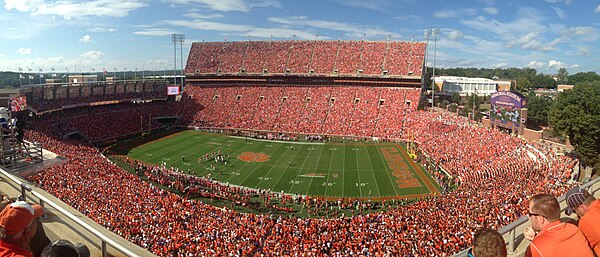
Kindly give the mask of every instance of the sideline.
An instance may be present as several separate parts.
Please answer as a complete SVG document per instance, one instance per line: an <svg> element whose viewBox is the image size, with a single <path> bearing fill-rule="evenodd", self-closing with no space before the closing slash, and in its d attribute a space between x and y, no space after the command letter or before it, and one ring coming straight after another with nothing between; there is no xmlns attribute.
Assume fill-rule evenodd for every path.
<svg viewBox="0 0 600 257"><path fill-rule="evenodd" d="M268 142L285 143L291 144L308 145L323 145L326 143L320 142L304 142L286 141L277 140L261 139L257 139L248 137L234 136L230 136L228 137L240 139L244 139L256 141Z"/></svg>
<svg viewBox="0 0 600 257"><path fill-rule="evenodd" d="M433 196L438 196L442 195L440 191L435 187L429 177L424 174L423 170L420 169L416 164L410 157L407 152L403 149L401 145L396 144L396 147L401 148L400 152L404 157L406 159L412 161L409 161L409 165L415 170L415 172L421 179L425 184L428 189Z"/></svg>

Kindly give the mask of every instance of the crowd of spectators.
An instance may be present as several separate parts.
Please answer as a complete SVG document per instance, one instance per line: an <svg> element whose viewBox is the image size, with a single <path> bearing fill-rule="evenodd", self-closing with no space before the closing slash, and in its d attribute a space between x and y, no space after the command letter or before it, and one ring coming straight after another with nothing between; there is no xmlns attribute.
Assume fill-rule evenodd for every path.
<svg viewBox="0 0 600 257"><path fill-rule="evenodd" d="M361 70L364 75L382 75L385 69L388 75L409 75L420 76L425 54L426 43L387 41L346 41L292 40L290 41L254 41L232 42L197 42L192 44L186 67L186 73L205 73L212 74L219 72L226 74L236 74L242 70L248 73L258 74L265 70L269 73L281 73L306 74L312 70L315 74L330 74L357 75Z"/></svg>
<svg viewBox="0 0 600 257"><path fill-rule="evenodd" d="M388 211L345 217L330 215L330 219L300 218L239 213L225 208L218 208L162 190L109 162L96 149L82 142L53 138L57 126L40 126L26 134L28 140L40 143L47 149L67 157L67 163L49 168L29 179L102 225L129 240L161 256L177 250L182 256L229 255L281 256L302 253L308 256L329 255L384 255L447 256L470 246L473 232L485 226L497 229L524 215L527 209L527 197L540 192L562 195L566 190L575 160L556 154L550 146L529 142L492 130L478 126L465 118L446 113L417 111L415 106L406 104L406 99L415 99L412 91L404 89L378 88L282 87L280 91L255 87L225 87L219 88L187 87L188 100L181 103L180 108L196 105L203 107L181 112L193 123L211 116L211 123L252 126L265 121L255 117L270 108L254 107L245 121L233 119L248 107L240 102L249 95L248 105L272 104L279 122L271 125L275 130L302 129L307 132L317 131L322 127L335 132L334 127L322 123L343 124L343 120L350 120L347 133L395 136L418 143L424 155L444 171L434 174L440 180L450 180L459 187L439 196L421 199L412 204L395 207ZM172 172L166 173L152 171L145 174L160 184L181 188L172 181L173 176L182 176ZM209 192L243 203L245 193L233 192L215 185ZM335 209L334 205L308 203L309 208L316 212ZM345 118L329 118L327 114L336 116L345 113L337 109L352 108ZM234 115L222 112L223 107L236 110ZM98 119L87 114L80 114L82 119ZM106 109L92 113L119 111ZM144 111L151 111L152 107L144 105ZM219 103L227 97L229 104ZM350 100L352 105L339 103ZM265 97L270 92L275 92L273 96ZM393 132L385 130L394 126Z"/></svg>
<svg viewBox="0 0 600 257"><path fill-rule="evenodd" d="M64 137L74 133L79 133L84 137L93 142L97 142L105 140L148 131L165 126L154 119L158 117L178 117L180 113L177 103L165 101L157 101L143 104L126 103L118 104L85 107L66 109L30 118L31 126L35 128L39 128L48 131L57 137Z"/></svg>
<svg viewBox="0 0 600 257"><path fill-rule="evenodd" d="M268 87L264 86L206 87L188 85L185 90L186 97L182 101L183 106L192 104L204 107L196 112L186 108L184 120L189 121L192 126L205 127L217 127L317 134L364 136L376 136L385 138L398 137L402 132L402 126L405 115L409 110L416 110L420 91L413 88L313 86L309 87L293 86L284 86Z"/></svg>

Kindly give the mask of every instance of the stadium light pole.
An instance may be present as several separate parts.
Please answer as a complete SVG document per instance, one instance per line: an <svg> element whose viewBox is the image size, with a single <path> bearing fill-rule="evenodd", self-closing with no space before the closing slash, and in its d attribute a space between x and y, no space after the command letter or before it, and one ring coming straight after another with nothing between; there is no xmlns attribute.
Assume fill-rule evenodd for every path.
<svg viewBox="0 0 600 257"><path fill-rule="evenodd" d="M184 73L183 58L183 43L185 39L185 35L183 34L181 34L180 47L180 62L181 76L182 76L180 79L181 87L181 91L183 88L183 78Z"/></svg>
<svg viewBox="0 0 600 257"><path fill-rule="evenodd" d="M177 63L176 59L177 53L176 48L177 50L177 43L179 43L182 45L183 42L185 37L184 34L172 34L172 41L174 45L174 84L177 85Z"/></svg>
<svg viewBox="0 0 600 257"><path fill-rule="evenodd" d="M432 91L432 108L434 107L435 97L435 78L436 60L437 40L437 35L439 31L439 29L437 28L433 28L431 32L431 33L434 38L434 47L433 66L433 70L432 74L433 78Z"/></svg>

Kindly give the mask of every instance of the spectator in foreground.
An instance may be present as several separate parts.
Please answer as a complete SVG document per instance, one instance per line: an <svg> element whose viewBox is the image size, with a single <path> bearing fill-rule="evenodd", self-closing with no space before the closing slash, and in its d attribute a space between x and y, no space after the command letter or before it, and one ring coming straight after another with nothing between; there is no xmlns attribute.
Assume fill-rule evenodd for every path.
<svg viewBox="0 0 600 257"><path fill-rule="evenodd" d="M45 247L41 255L43 257L90 257L90 252L86 245L79 244L73 245L70 241L63 239L54 242Z"/></svg>
<svg viewBox="0 0 600 257"><path fill-rule="evenodd" d="M553 195L547 194L540 194L533 196L530 200L528 212L531 226L525 229L524 235L526 239L531 240L530 244L526 251L525 257L560 257L567 256L590 257L594 256L588 245L584 235L575 225L560 221L560 207L558 201Z"/></svg>
<svg viewBox="0 0 600 257"><path fill-rule="evenodd" d="M495 230L488 228L483 228L475 233L474 238L473 246L469 253L469 257L506 257L507 255L506 243L500 233Z"/></svg>
<svg viewBox="0 0 600 257"><path fill-rule="evenodd" d="M16 201L8 206L0 212L0 256L17 256L32 257L33 255L30 244L31 240L36 234L38 224L38 218L43 215L43 208L39 205L31 205L23 201Z"/></svg>
<svg viewBox="0 0 600 257"><path fill-rule="evenodd" d="M579 187L574 187L566 193L567 208L565 212L568 215L575 213L579 218L578 226L586 238L590 246L598 257L600 254L600 202L586 190Z"/></svg>

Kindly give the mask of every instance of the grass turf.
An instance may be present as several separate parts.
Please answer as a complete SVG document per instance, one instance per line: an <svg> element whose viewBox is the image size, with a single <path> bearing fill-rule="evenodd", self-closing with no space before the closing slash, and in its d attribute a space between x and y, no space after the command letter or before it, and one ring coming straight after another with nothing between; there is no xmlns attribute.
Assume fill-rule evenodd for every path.
<svg viewBox="0 0 600 257"><path fill-rule="evenodd" d="M188 130L147 142L132 149L126 154L131 158L153 164L165 163L169 166L174 166L186 173L211 177L220 181L252 188L268 189L274 191L332 198L401 198L418 195L422 196L440 188L425 172L415 170L419 168L407 156L406 151L401 145L392 143L365 143L361 142L325 143L266 141L238 138L220 134L212 134ZM407 168L421 186L401 189L386 158L382 152L382 148L393 148L398 153L395 157L406 163ZM220 150L222 154L228 154L227 165L221 162L217 163L213 159L202 160L206 153L216 153ZM263 162L248 161L252 159ZM433 186L427 187L426 182Z"/></svg>

